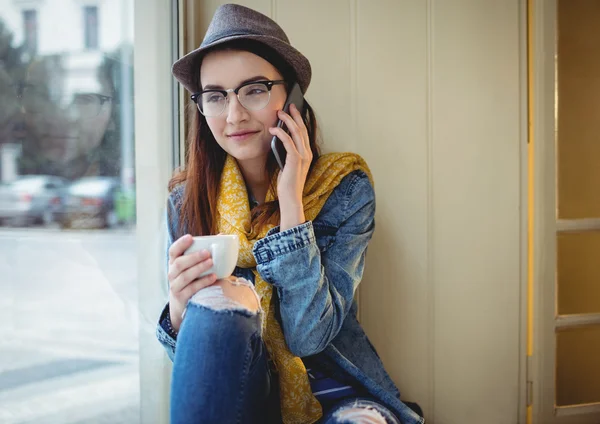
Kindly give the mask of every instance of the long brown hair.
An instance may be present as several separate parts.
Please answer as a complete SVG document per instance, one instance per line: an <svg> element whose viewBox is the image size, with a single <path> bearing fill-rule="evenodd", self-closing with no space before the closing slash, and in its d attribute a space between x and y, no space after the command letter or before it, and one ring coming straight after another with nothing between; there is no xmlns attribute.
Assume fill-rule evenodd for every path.
<svg viewBox="0 0 600 424"><path fill-rule="evenodd" d="M221 177L227 154L216 141L204 117L193 102L188 107L188 115L191 123L187 137L186 165L184 169L175 172L168 185L169 193L178 186L185 183L184 195L180 204L176 205L179 210L179 237L186 232L193 235L211 235L217 233L217 199ZM295 80L295 72L278 55L263 45L247 41L243 41L233 44L229 44L218 49L239 50L249 51L262 57L275 66L282 75L289 88ZM253 208L251 212L252 228L258 228L269 222L278 223L280 218L279 213L279 201L275 200ZM317 139L318 128L315 114L311 106L305 100L305 109L302 117L307 129L313 158L310 169L312 169L320 154ZM278 166L272 152L269 152L265 168L265 175L270 182L271 188L276 194L274 185ZM200 88L200 62L194 68L195 78Z"/></svg>

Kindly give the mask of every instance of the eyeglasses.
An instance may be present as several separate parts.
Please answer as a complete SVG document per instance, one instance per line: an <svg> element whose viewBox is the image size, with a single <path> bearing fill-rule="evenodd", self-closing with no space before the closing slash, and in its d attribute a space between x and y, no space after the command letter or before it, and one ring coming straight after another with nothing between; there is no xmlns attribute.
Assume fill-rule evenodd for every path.
<svg viewBox="0 0 600 424"><path fill-rule="evenodd" d="M57 108L67 111L78 118L86 119L98 116L104 105L112 100L112 97L94 93L77 93L70 95L66 95L50 96L46 93L30 88L26 87L18 96L25 111L32 114L37 114L46 113Z"/></svg>
<svg viewBox="0 0 600 424"><path fill-rule="evenodd" d="M207 117L215 117L220 115L226 108L228 101L228 94L232 92L236 94L240 104L248 110L256 111L265 108L268 104L270 100L271 89L274 85L285 84L285 80L275 80L271 81L257 81L245 83L235 89L222 90L214 89L204 90L201 92L192 94L191 98L196 104L200 112Z"/></svg>

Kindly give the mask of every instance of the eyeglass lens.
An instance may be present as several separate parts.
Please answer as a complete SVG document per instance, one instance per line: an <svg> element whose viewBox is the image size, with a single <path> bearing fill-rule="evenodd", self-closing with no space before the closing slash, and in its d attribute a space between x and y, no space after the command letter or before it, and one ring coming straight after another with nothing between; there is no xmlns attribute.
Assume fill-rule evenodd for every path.
<svg viewBox="0 0 600 424"><path fill-rule="evenodd" d="M270 98L270 92L266 84L260 83L243 86L238 92L238 99L242 105L249 110L260 110L268 105ZM198 106L203 114L210 117L220 115L225 109L227 103L227 99L222 92L211 91L202 94Z"/></svg>

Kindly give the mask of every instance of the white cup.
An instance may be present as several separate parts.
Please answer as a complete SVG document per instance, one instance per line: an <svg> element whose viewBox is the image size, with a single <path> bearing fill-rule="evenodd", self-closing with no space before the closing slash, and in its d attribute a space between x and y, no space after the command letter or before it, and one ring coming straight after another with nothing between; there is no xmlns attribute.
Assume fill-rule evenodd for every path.
<svg viewBox="0 0 600 424"><path fill-rule="evenodd" d="M203 250L208 250L211 254L213 265L210 269L200 275L200 277L213 273L215 273L218 279L228 278L233 272L237 263L239 251L239 237L236 235L215 235L213 236L199 236L193 237L193 244L183 254L187 254Z"/></svg>

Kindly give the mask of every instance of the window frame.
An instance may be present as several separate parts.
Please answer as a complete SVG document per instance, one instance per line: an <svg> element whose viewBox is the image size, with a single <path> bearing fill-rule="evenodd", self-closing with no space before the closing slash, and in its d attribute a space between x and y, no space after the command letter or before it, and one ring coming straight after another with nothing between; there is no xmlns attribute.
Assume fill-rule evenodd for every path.
<svg viewBox="0 0 600 424"><path fill-rule="evenodd" d="M174 168L179 163L179 93L170 71L170 65L179 52L179 44L180 0L134 0L134 86L135 134L137 240L139 312L140 423L169 423L169 394L171 363L155 336L155 329L158 317L167 299L167 291L165 265L166 229L165 207L168 193L167 185Z"/></svg>

